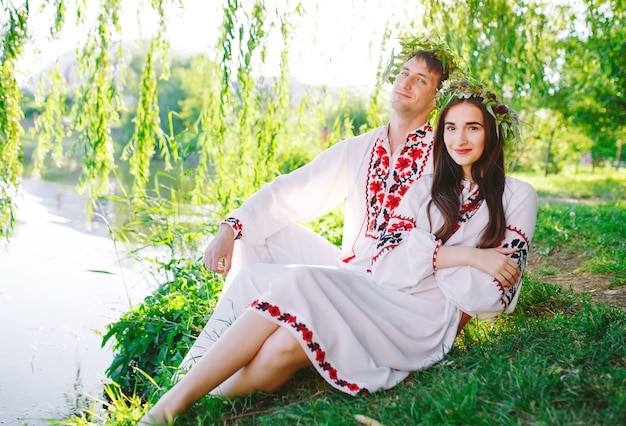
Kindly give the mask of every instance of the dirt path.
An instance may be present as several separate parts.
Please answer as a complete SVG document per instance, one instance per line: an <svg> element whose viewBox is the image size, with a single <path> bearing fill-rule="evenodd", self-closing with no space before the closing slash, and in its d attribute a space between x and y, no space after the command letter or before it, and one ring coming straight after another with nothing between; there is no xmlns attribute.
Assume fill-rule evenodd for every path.
<svg viewBox="0 0 626 426"><path fill-rule="evenodd" d="M531 254L527 266L527 271L539 276L541 280L559 285L565 289L571 288L578 293L586 293L591 296L593 302L609 305L617 303L622 309L626 309L626 286L610 286L613 279L612 274L606 274L583 272L577 272L583 263L582 255L568 254L556 252L546 256L535 253ZM540 199L540 202L575 203L591 203L597 202L601 200L581 200L564 198L551 197ZM554 274L544 275L546 270L555 270ZM543 274L537 274L540 270Z"/></svg>
<svg viewBox="0 0 626 426"><path fill-rule="evenodd" d="M582 261L574 255L568 255L556 253L549 256L543 256L535 254L530 258L527 267L527 271L539 276L541 280L559 285L565 289L571 288L578 293L585 293L589 294L595 303L605 303L606 305L619 304L622 309L626 309L626 286L611 286L612 278L611 274L603 274L584 272L576 272L578 268L582 265ZM557 264L559 272L551 275L535 274L538 270L556 269Z"/></svg>

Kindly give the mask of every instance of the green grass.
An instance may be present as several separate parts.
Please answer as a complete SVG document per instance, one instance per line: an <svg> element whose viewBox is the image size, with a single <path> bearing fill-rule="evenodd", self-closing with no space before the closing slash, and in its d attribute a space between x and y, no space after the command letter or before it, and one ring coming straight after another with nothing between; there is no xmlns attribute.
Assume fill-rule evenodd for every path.
<svg viewBox="0 0 626 426"><path fill-rule="evenodd" d="M259 393L233 401L207 396L178 419L176 425L356 425L355 415L365 415L385 425L607 425L626 424L626 311L616 306L595 305L586 297L542 280L544 271L526 274L518 308L513 314L504 316L491 323L471 321L458 338L456 347L438 364L429 369L411 374L408 379L393 389L359 397L351 397L332 389L313 371L302 371L280 391L272 394ZM603 169L601 174L583 173L544 177L538 176L518 176L534 184L541 198L533 250L548 257L558 253L574 257L580 262L580 269L592 274L612 274L618 286L624 279L626 253L624 228L626 207L624 194L626 171L611 173ZM124 395L113 386L103 411L98 403L67 420L65 424L106 424L133 425L140 418L143 408L138 398ZM159 374L147 400L153 402L169 386L167 377ZM561 266L553 264L555 272Z"/></svg>
<svg viewBox="0 0 626 426"><path fill-rule="evenodd" d="M556 175L545 176L535 173L531 174L517 173L513 175L529 183L535 188L540 197L554 197L584 201L600 201L607 202L619 200L626 200L626 169L600 168L593 169L589 166L582 166L577 169L569 168Z"/></svg>
<svg viewBox="0 0 626 426"><path fill-rule="evenodd" d="M548 257L558 253L573 257L579 265L574 272L586 272L611 275L612 286L626 285L626 215L626 170L598 169L594 172L589 168L577 173L567 172L561 175L552 175L545 177L534 175L518 175L536 188L540 198L536 231L533 246L534 253ZM556 259L554 265L541 272L546 275L560 272L560 259Z"/></svg>
<svg viewBox="0 0 626 426"><path fill-rule="evenodd" d="M592 205L582 204L542 203L539 208L536 235L533 246L537 253L548 256L558 251L567 254L578 257L581 265L576 271L581 272L606 273L614 275L616 283L620 282L624 285L626 278L626 207L626 201Z"/></svg>
<svg viewBox="0 0 626 426"><path fill-rule="evenodd" d="M274 395L258 394L234 402L208 397L179 419L177 424L355 425L354 415L363 414L386 425L439 424L549 424L566 425L623 424L626 420L626 377L624 345L626 338L626 315L619 309L593 305L579 296L532 278L526 280L525 295L516 313L490 324L471 322L458 339L458 344L441 363L427 370L414 373L396 388L362 397L351 397L332 390L315 373L305 372L297 376L287 388Z"/></svg>

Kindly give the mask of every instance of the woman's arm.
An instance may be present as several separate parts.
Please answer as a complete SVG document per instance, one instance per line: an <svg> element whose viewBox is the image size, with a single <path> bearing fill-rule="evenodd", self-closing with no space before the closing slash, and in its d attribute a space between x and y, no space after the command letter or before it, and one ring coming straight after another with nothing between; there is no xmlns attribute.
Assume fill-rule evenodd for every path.
<svg viewBox="0 0 626 426"><path fill-rule="evenodd" d="M437 252L434 266L438 269L463 266L470 266L487 274L493 277L507 287L514 285L518 280L521 273L521 269L517 262L512 259L508 256L516 252L516 249L508 248L499 248L483 249L471 247L459 246L448 246L444 245L439 248Z"/></svg>
<svg viewBox="0 0 626 426"><path fill-rule="evenodd" d="M513 179L507 179L507 188L503 199L507 224L505 236L499 249L474 249L473 255L475 258L472 266L443 268L439 263L436 278L439 286L449 300L461 310L479 319L493 319L504 311L512 312L516 305L521 287L522 276L535 228L537 209L537 197L533 188L526 183ZM489 262L498 262L498 256L506 252L510 253L505 256L519 267L520 272L513 284L509 285L510 279L499 279L490 272L489 268L499 268L493 265L489 266ZM500 270L508 271L508 266Z"/></svg>
<svg viewBox="0 0 626 426"><path fill-rule="evenodd" d="M431 233L423 229L407 225L401 232L398 228L393 234L396 239L395 245L389 247L376 258L371 270L372 278L382 287L392 289L406 289L416 285L425 278L432 275L434 271L434 257L439 243Z"/></svg>

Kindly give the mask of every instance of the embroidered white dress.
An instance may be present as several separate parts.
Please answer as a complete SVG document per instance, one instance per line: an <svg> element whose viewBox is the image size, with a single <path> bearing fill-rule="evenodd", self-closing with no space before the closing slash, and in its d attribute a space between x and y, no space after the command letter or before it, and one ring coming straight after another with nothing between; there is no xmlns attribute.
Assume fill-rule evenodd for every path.
<svg viewBox="0 0 626 426"><path fill-rule="evenodd" d="M481 319L491 319L504 312L512 312L517 302L522 280L506 289L492 277L471 267L444 268L433 273L433 256L438 244L430 231L439 228L442 219L432 212L432 229L425 212L429 200L431 179L425 176L409 189L389 220L387 231L380 239L380 247L371 246L370 268L359 270L341 265L333 267L297 265L258 264L244 268L225 292L204 332L207 341L218 336L256 293L255 301L247 308L291 331L300 343L318 372L332 386L346 393L355 394L393 387L413 371L425 368L440 360L452 347L462 311ZM518 248L513 257L523 270L535 227L537 203L536 193L531 186L516 179L507 178L503 199L508 230L501 246ZM445 244L451 245L475 246L488 220L486 205L482 203L475 208L461 213L457 230ZM476 192L464 188L461 195L464 206L476 196Z"/></svg>

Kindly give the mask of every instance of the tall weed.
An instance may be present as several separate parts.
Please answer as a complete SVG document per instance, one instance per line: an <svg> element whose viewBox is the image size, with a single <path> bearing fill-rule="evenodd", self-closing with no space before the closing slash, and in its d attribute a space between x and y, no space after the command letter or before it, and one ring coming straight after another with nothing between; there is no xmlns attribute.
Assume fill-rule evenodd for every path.
<svg viewBox="0 0 626 426"><path fill-rule="evenodd" d="M221 283L199 263L183 259L175 259L163 267L172 274L173 279L163 284L161 288L115 322L107 326L107 330L103 338L103 345L112 342L115 355L111 365L107 370L107 376L118 385L122 393L128 395L145 395L152 384L146 377L170 377L173 372L173 367L179 364L207 320L213 309L221 288Z"/></svg>

